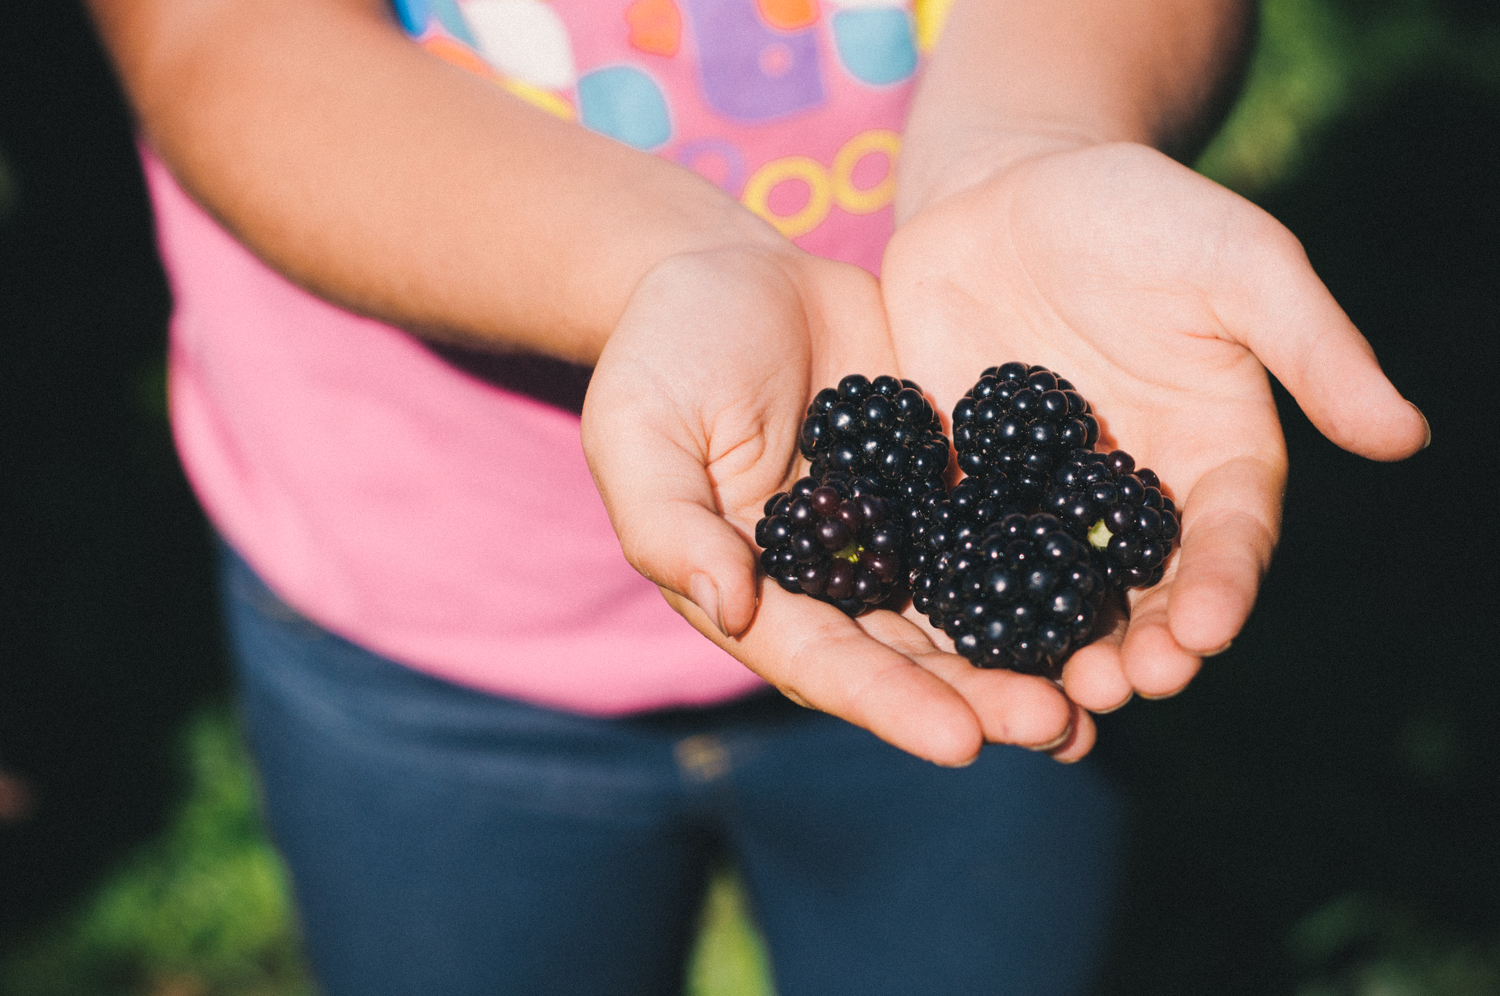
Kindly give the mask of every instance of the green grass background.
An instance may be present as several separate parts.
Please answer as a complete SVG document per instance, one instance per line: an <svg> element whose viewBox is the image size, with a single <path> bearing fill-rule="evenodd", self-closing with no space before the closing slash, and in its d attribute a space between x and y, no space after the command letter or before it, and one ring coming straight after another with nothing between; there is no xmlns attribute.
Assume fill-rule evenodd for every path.
<svg viewBox="0 0 1500 996"><path fill-rule="evenodd" d="M142 847L57 925L10 954L0 969L0 991L18 996L83 996L87 994L151 994L157 996L310 996L315 993L303 970L283 866L260 827L254 780L234 719L226 710L209 709L194 717L182 739L181 758L189 773L188 791L164 832ZM764 949L744 909L742 893L734 876L726 870L713 878L702 912L702 931L687 974L690 996L758 996L772 992Z"/></svg>

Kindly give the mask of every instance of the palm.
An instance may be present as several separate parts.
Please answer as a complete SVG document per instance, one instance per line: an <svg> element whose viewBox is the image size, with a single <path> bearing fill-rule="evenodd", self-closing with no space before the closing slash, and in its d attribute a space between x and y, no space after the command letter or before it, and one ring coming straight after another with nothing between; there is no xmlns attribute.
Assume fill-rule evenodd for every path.
<svg viewBox="0 0 1500 996"><path fill-rule="evenodd" d="M960 657L939 651L920 630L891 612L878 611L853 621L833 607L756 581L753 531L767 498L800 475L796 443L803 413L813 393L850 372L883 373L897 367L877 287L867 273L803 256L791 265L737 256L677 262L643 281L599 361L584 411L584 449L627 556L700 631L794 698L843 717L918 755L951 763L969 759L984 739L1033 743L1051 740L1068 724L1071 709L1045 682L1017 675L977 674ZM1073 745L1079 755L1090 745L1085 735Z"/></svg>
<svg viewBox="0 0 1500 996"><path fill-rule="evenodd" d="M1305 362L1320 351L1346 361L1357 335L1317 281L1290 235L1259 209L1142 146L1115 145L1068 151L1026 161L985 182L922 209L893 239L884 264L884 292L902 373L921 382L947 412L986 367L1011 360L1044 364L1071 380L1094 405L1102 425L1101 448L1123 448L1159 474L1185 514L1182 547L1160 586L1133 594L1129 623L1074 657L1063 678L1070 695L1089 708L1110 708L1136 690L1153 695L1173 693L1191 678L1202 655L1231 640L1245 618L1277 535L1286 455L1261 358L1279 371L1296 366L1298 397L1336 442L1367 452L1380 448L1361 435ZM1388 406L1388 397L1360 402Z"/></svg>

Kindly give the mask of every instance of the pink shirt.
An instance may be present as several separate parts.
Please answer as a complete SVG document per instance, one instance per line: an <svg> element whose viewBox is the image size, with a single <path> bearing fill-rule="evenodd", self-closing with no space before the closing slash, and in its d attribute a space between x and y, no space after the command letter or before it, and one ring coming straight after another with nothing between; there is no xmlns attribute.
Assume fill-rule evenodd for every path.
<svg viewBox="0 0 1500 996"><path fill-rule="evenodd" d="M505 362L455 363L399 329L343 311L298 289L256 260L185 195L158 158L141 150L174 299L170 355L172 420L183 463L207 512L226 538L287 601L325 627L386 656L452 681L549 706L603 715L725 700L759 687L760 679L694 632L624 560L582 456L577 417L468 371ZM890 170L917 60L909 15L902 6L809 0L632 0L403 0L397 12L424 45L563 117L701 172L812 251L874 269L891 230Z"/></svg>

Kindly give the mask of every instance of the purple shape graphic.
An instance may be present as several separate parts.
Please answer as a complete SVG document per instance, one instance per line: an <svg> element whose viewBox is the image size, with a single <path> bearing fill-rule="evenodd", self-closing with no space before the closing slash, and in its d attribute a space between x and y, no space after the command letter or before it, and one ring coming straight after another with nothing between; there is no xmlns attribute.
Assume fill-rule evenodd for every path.
<svg viewBox="0 0 1500 996"><path fill-rule="evenodd" d="M739 121L758 123L823 104L824 97L814 28L792 31L774 30L761 19L752 0L687 0L686 7L700 57L700 78L705 101L719 113Z"/></svg>
<svg viewBox="0 0 1500 996"><path fill-rule="evenodd" d="M675 157L680 164L697 172L734 197L739 195L744 179L744 167L743 160L737 148L726 141L711 138L690 142L679 149Z"/></svg>

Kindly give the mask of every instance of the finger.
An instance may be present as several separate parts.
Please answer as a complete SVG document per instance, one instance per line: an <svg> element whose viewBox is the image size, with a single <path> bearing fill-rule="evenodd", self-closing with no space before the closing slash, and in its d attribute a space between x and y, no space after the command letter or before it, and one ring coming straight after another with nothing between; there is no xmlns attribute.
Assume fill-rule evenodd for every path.
<svg viewBox="0 0 1500 996"><path fill-rule="evenodd" d="M1283 465L1244 456L1206 472L1193 487L1184 508L1182 545L1169 576L1160 587L1168 593L1161 599L1172 641L1187 651L1201 656L1218 652L1238 634L1254 604L1260 583L1269 565L1279 531L1285 473Z"/></svg>
<svg viewBox="0 0 1500 996"><path fill-rule="evenodd" d="M1012 744L1035 750L1048 750L1069 738L1072 706L1052 682L1040 677L1021 674L1007 670L978 668L959 655L938 650L918 626L895 613L877 612L859 618L858 623L882 643L903 654L956 690L978 718L986 742Z"/></svg>
<svg viewBox="0 0 1500 996"><path fill-rule="evenodd" d="M1092 717L1083 707L1074 704L1072 708L1073 713L1067 738L1046 752L1054 759L1061 763L1070 764L1082 759L1093 747L1097 737L1096 727Z"/></svg>
<svg viewBox="0 0 1500 996"><path fill-rule="evenodd" d="M744 536L723 518L706 466L707 457L686 429L672 436L656 426L672 427L671 417L611 417L609 390L591 391L585 406L583 432L588 463L628 562L648 579L694 601L719 633L736 636L749 626L756 610L756 557ZM638 473L640 466L653 468L650 474Z"/></svg>
<svg viewBox="0 0 1500 996"><path fill-rule="evenodd" d="M789 594L773 584L765 587L755 623L738 639L728 639L708 625L704 614L692 603L669 591L666 598L698 629L796 702L830 713L866 729L900 749L944 766L961 766L975 759L984 741L980 722L964 698L950 685L903 654L879 642L835 608L810 598Z"/></svg>
<svg viewBox="0 0 1500 996"><path fill-rule="evenodd" d="M1113 597L1106 602L1098 629L1101 635L1091 643L1075 652L1065 665L1062 676L1063 687L1069 699L1091 712L1102 713L1111 712L1125 705L1133 695L1133 688L1125 674L1121 656L1121 649L1128 622L1122 601Z"/></svg>
<svg viewBox="0 0 1500 996"><path fill-rule="evenodd" d="M1190 682L1201 666L1200 656L1185 649L1175 640L1168 625L1168 581L1141 595L1132 607L1131 618L1121 649L1123 670L1132 687L1144 698L1162 698L1177 694Z"/></svg>
<svg viewBox="0 0 1500 996"><path fill-rule="evenodd" d="M1215 306L1232 335L1253 352L1293 396L1316 427L1339 447L1372 459L1388 461L1406 458L1426 446L1431 432L1421 412L1403 398L1383 373L1372 349L1317 276L1296 238L1267 215L1262 215L1249 236L1256 248L1249 268L1236 268Z"/></svg>

